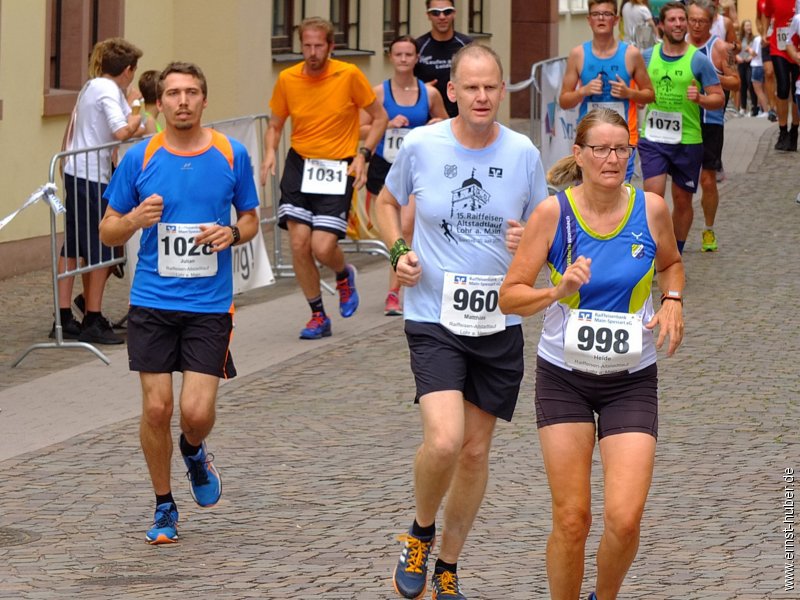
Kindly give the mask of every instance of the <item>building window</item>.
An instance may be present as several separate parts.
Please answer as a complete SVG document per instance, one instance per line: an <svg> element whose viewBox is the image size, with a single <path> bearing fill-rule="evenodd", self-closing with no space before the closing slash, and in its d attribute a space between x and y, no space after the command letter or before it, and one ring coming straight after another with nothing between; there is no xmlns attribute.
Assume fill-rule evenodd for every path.
<svg viewBox="0 0 800 600"><path fill-rule="evenodd" d="M273 4L272 37L272 53L276 54L291 53L293 49L292 39L294 27L294 0L275 0Z"/></svg>
<svg viewBox="0 0 800 600"><path fill-rule="evenodd" d="M334 32L334 48L349 48L349 34L351 25L350 18L350 0L330 0L330 20L333 26Z"/></svg>
<svg viewBox="0 0 800 600"><path fill-rule="evenodd" d="M44 89L44 116L52 116L70 113L77 99L78 92L88 77L88 63L92 49L96 42L112 37L121 36L123 31L124 0L47 0L46 59Z"/></svg>
<svg viewBox="0 0 800 600"><path fill-rule="evenodd" d="M584 14L588 12L588 0L559 0L559 13L564 14L568 13L575 14Z"/></svg>
<svg viewBox="0 0 800 600"><path fill-rule="evenodd" d="M469 33L481 35L486 33L484 30L484 4L483 0L469 0Z"/></svg>
<svg viewBox="0 0 800 600"><path fill-rule="evenodd" d="M384 10L383 37L384 45L387 49L391 42L401 35L408 35L410 31L409 21L410 7L410 0L384 0Z"/></svg>

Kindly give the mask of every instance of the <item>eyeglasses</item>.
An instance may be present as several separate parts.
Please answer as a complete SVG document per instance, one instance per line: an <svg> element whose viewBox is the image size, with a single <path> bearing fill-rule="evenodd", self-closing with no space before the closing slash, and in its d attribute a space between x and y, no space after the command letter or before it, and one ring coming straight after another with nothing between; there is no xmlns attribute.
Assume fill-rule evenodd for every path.
<svg viewBox="0 0 800 600"><path fill-rule="evenodd" d="M452 7L448 7L446 8L433 8L427 9L427 13L435 17L439 17L443 15L448 16L454 13L456 9Z"/></svg>
<svg viewBox="0 0 800 600"><path fill-rule="evenodd" d="M707 19L699 19L691 18L687 20L690 25L697 26L708 25L711 21Z"/></svg>
<svg viewBox="0 0 800 600"><path fill-rule="evenodd" d="M613 19L616 15L615 13L606 11L602 12L597 11L589 13L590 17L597 19Z"/></svg>
<svg viewBox="0 0 800 600"><path fill-rule="evenodd" d="M633 146L622 146L613 148L608 146L597 146L585 144L581 147L589 147L591 150L594 158L603 159L607 158L610 156L612 149L616 154L617 158L622 159L629 159L633 151Z"/></svg>

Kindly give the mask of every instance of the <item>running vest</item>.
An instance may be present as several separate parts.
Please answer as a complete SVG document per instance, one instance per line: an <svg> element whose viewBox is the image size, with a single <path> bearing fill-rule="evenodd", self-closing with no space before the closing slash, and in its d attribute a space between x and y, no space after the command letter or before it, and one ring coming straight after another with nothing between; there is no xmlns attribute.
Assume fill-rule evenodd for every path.
<svg viewBox="0 0 800 600"><path fill-rule="evenodd" d="M596 234L583 221L574 203L571 188L557 194L560 210L559 223L547 259L552 286L557 285L569 265L580 255L592 259L590 282L584 285L574 294L551 304L545 311L543 329L538 348L538 355L558 367L570 369L564 361L564 336L570 309L579 308L638 314L642 314L642 355L640 365L633 372L656 362L656 353L652 331L644 328L654 315L651 288L655 271L656 244L648 227L644 192L626 184L629 191L629 201L627 213L615 230L607 235Z"/></svg>
<svg viewBox="0 0 800 600"><path fill-rule="evenodd" d="M417 78L418 90L418 101L412 106L405 106L397 104L391 92L391 80L387 79L383 83L384 98L383 105L387 113L390 120L398 115L403 115L409 120L409 124L405 128L410 129L425 125L429 119L430 110L427 92L423 81ZM381 139L376 148L375 154L383 158L384 138Z"/></svg>
<svg viewBox="0 0 800 600"><path fill-rule="evenodd" d="M681 138L679 144L697 144L702 143L702 137L700 121L700 106L686 98L687 90L692 81L696 79L692 69L692 57L698 49L688 44L687 52L683 56L672 60L662 55L662 44L658 43L653 49L651 59L647 69L655 89L655 102L648 105L642 129L643 136L647 138L648 128L659 126L655 121L656 115L650 115L655 111L662 113L680 113L682 117Z"/></svg>
<svg viewBox="0 0 800 600"><path fill-rule="evenodd" d="M701 108L701 122L707 124L724 125L724 120L725 106L715 110L708 110ZM723 71L717 68L713 63L713 47L716 42L720 38L716 35L712 34L707 42L703 45L697 48L699 52L708 57L718 76L722 75Z"/></svg>
<svg viewBox="0 0 800 600"><path fill-rule="evenodd" d="M583 118L587 112L599 105L617 111L627 122L629 114L629 100L612 97L611 92L611 82L616 81L618 74L629 88L630 87L631 77L626 68L625 59L628 44L624 42L619 42L617 50L612 57L604 58L597 57L592 50L592 42L588 41L583 44L584 59L581 74L581 85L587 85L599 75L602 77L603 87L601 94L588 96L582 100L579 110L579 120Z"/></svg>

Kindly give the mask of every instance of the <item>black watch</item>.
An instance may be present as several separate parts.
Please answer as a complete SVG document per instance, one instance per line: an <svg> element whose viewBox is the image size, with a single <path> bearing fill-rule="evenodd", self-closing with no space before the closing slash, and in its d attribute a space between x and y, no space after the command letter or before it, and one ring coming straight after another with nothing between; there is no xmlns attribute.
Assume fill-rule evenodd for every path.
<svg viewBox="0 0 800 600"><path fill-rule="evenodd" d="M235 225L229 225L227 226L231 229L233 236L233 240L231 244L231 245L235 245L236 244L240 241L241 237L239 228Z"/></svg>
<svg viewBox="0 0 800 600"><path fill-rule="evenodd" d="M372 152L369 148L365 147L361 147L359 150L360 154L361 154L365 157L365 162L370 162L370 161L372 157Z"/></svg>

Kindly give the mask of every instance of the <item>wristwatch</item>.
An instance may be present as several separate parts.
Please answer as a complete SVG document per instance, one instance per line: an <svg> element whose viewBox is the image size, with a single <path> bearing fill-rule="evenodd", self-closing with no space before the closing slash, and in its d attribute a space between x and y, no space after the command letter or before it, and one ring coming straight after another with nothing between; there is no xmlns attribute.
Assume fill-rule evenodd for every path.
<svg viewBox="0 0 800 600"><path fill-rule="evenodd" d="M235 245L236 244L240 241L241 237L239 228L235 225L228 225L232 232L233 238L231 245Z"/></svg>
<svg viewBox="0 0 800 600"><path fill-rule="evenodd" d="M677 301L683 304L683 300L682 293L679 291L670 290L663 293L661 297L662 304L666 300L672 300Z"/></svg>
<svg viewBox="0 0 800 600"><path fill-rule="evenodd" d="M372 152L369 148L365 147L360 147L359 152L365 158L365 162L370 162L370 161L372 157Z"/></svg>

